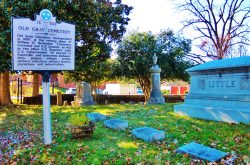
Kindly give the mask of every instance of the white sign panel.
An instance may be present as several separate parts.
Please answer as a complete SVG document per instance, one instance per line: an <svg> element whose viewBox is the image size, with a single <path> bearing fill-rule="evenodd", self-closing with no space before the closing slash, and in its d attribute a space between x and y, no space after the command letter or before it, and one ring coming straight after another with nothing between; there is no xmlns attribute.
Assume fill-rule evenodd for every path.
<svg viewBox="0 0 250 165"><path fill-rule="evenodd" d="M53 17L50 11L45 9L40 12L40 15L37 15L35 21L25 18L12 18L12 62L13 70L29 70L34 71L38 70L42 71L49 70L74 70L75 62L75 25L70 24L66 23L56 23L56 17Z"/></svg>

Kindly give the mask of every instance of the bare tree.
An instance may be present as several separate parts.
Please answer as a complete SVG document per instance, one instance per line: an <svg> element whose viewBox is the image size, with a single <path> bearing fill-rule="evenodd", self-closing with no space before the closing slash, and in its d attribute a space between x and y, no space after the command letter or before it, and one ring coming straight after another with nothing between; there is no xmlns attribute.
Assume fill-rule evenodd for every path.
<svg viewBox="0 0 250 165"><path fill-rule="evenodd" d="M196 39L201 39L200 49L205 52L207 57L214 59L221 59L229 55L226 55L234 51L228 51L237 47L236 49L245 45L250 45L250 41L248 37L250 30L249 26L250 16L250 4L248 0L188 0L184 0L179 6L178 4L178 9L182 11L187 11L190 15L188 19L184 21L184 28L188 27L193 26L195 30L200 34Z"/></svg>

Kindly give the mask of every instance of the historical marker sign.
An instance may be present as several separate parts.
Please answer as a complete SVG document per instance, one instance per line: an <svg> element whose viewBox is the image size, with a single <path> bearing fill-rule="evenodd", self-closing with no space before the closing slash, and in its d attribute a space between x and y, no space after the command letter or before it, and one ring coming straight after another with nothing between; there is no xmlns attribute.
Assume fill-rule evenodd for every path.
<svg viewBox="0 0 250 165"><path fill-rule="evenodd" d="M57 24L56 19L49 10L45 9L40 12L40 15L37 15L35 22L27 18L12 18L12 54L13 70L22 70L43 71L47 70L51 71L56 70L74 70L75 58L75 25L70 24L62 22Z"/></svg>
<svg viewBox="0 0 250 165"><path fill-rule="evenodd" d="M50 108L50 76L51 72L55 71L68 70L74 70L75 64L75 25L70 24L66 23L57 23L56 19L48 9L43 9L40 13L40 15L37 15L35 21L25 18L12 18L12 66L13 70L19 70L40 71L43 76L43 125L44 137L44 144L48 145L52 143L51 113Z"/></svg>

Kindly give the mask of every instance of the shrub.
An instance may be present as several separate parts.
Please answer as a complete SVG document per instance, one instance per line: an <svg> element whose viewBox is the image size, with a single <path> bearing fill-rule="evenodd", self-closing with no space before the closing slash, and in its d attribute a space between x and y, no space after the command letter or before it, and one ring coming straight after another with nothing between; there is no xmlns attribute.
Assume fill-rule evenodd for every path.
<svg viewBox="0 0 250 165"><path fill-rule="evenodd" d="M75 115L71 115L71 117L69 119L69 123L73 126L83 126L84 124L88 124L89 123L89 119L85 116L81 116L78 114L73 114Z"/></svg>

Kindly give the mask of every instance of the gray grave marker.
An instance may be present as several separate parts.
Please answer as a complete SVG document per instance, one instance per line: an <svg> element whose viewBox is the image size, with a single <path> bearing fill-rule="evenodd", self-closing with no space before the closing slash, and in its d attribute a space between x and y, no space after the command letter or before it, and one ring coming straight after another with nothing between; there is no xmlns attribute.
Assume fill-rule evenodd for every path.
<svg viewBox="0 0 250 165"><path fill-rule="evenodd" d="M178 153L187 154L203 160L210 161L210 162L214 162L218 161L228 155L227 154L227 153L221 151L213 148L207 147L203 145L193 142L192 142L188 144L178 148L176 151Z"/></svg>
<svg viewBox="0 0 250 165"><path fill-rule="evenodd" d="M95 103L93 99L93 96L91 94L91 88L90 84L89 84L85 82L80 82L82 83L77 84L76 97L74 100L76 105L79 106L94 105Z"/></svg>
<svg viewBox="0 0 250 165"><path fill-rule="evenodd" d="M148 127L139 127L141 128L137 128L132 130L132 134L136 137L141 139L147 142L149 142L161 140L165 138L165 132L163 131L158 130Z"/></svg>
<svg viewBox="0 0 250 165"><path fill-rule="evenodd" d="M158 112L157 111L152 109L148 110L149 115L150 114L154 114Z"/></svg>
<svg viewBox="0 0 250 165"><path fill-rule="evenodd" d="M153 57L153 65L150 70L151 73L152 87L150 94L150 97L148 101L148 104L163 104L165 103L165 99L162 94L160 90L161 82L160 84L161 79L160 78L160 74L161 70L157 64L157 60L158 58L155 53Z"/></svg>
<svg viewBox="0 0 250 165"><path fill-rule="evenodd" d="M106 119L106 115L104 115L99 113L91 112L93 113L88 113L87 115L88 119L92 121L92 122L96 122L101 121Z"/></svg>
<svg viewBox="0 0 250 165"><path fill-rule="evenodd" d="M127 128L128 128L128 121L117 119L112 119L104 121L104 125L110 128L117 130L123 130Z"/></svg>
<svg viewBox="0 0 250 165"><path fill-rule="evenodd" d="M250 123L250 101L249 97L250 89L250 56L244 56L246 57L231 58L220 60L211 61L200 65L195 66L186 70L191 76L191 84L190 91L186 97L184 103L182 104L175 105L174 109L175 113L192 117L197 118L203 118L201 119L220 121L232 123L239 123L241 122L246 123Z"/></svg>

